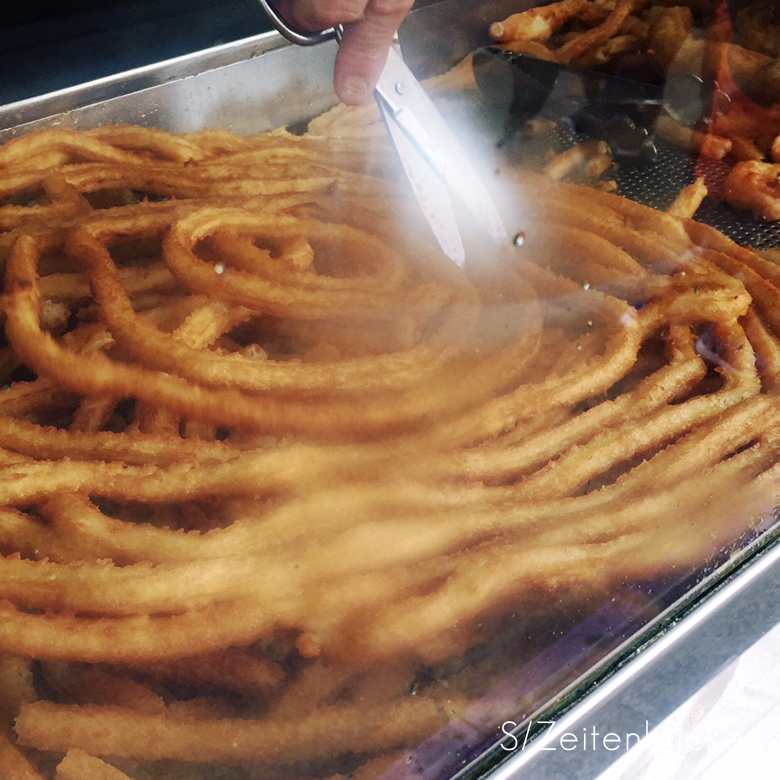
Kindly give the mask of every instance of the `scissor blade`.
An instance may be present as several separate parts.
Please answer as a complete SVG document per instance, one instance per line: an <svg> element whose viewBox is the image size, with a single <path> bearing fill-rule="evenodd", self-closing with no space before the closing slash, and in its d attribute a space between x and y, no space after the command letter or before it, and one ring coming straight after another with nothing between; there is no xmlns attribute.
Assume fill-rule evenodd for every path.
<svg viewBox="0 0 780 780"><path fill-rule="evenodd" d="M387 63L377 86L377 93L385 109L400 127L416 149L463 202L492 241L501 245L508 244L508 235L496 207L465 152L433 103L396 51L391 49Z"/></svg>
<svg viewBox="0 0 780 780"><path fill-rule="evenodd" d="M455 214L445 184L417 150L401 128L396 123L392 113L379 101L380 109L412 189L431 228L440 246L447 256L461 267L465 261L465 254Z"/></svg>

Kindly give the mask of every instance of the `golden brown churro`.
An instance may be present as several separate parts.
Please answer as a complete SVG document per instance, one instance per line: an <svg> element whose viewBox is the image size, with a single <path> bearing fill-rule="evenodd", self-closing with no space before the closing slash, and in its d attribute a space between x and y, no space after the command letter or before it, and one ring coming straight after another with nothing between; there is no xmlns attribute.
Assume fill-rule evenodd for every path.
<svg viewBox="0 0 780 780"><path fill-rule="evenodd" d="M778 500L773 475L779 453L780 273L770 261L689 220L701 192L691 192L667 215L605 193L527 173L508 189L505 217L525 233L522 244L463 271L444 259L403 201L386 142L365 119L337 110L299 137L280 132L245 138L212 131L180 137L135 127L38 131L1 149L6 385L0 391L0 683L3 722L0 773L22 778L167 776L164 762L186 762L188 777L209 777L215 765L256 766L308 778L329 777L363 764L366 777L452 720L467 705L468 689L442 671L420 688L419 677L495 640L490 629L517 612L538 613L552 599L603 598L616 584L689 572L737 542ZM633 3L623 3L601 21L615 27Z"/></svg>

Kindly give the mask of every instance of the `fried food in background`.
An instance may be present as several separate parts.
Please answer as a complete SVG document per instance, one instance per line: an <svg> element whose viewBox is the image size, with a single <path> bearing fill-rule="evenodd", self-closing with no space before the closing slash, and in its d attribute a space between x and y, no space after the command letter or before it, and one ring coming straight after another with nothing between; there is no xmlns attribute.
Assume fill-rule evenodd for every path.
<svg viewBox="0 0 780 780"><path fill-rule="evenodd" d="M775 2L751 3L730 14L728 4L714 0L686 1L654 0L563 0L557 3L521 12L491 26L490 33L502 48L581 68L602 70L661 82L674 76L692 74L702 77L705 86L717 84L708 112L694 125L686 125L671 116L661 115L653 128L658 136L697 155L734 164L738 162L779 162L776 151L780 137L780 62L778 49L780 22ZM750 208L758 218L775 220L780 201L754 198L748 206L743 198L731 199L731 187L726 190L715 189L712 194L725 198L740 208ZM738 170L735 174L737 181L744 171Z"/></svg>
<svg viewBox="0 0 780 780"><path fill-rule="evenodd" d="M724 194L730 203L763 215L769 219L780 220L780 164L769 163L757 161L746 161L737 163L726 178L724 184Z"/></svg>
<svg viewBox="0 0 780 780"><path fill-rule="evenodd" d="M524 241L462 271L441 255L409 198L381 124L367 112L338 110L313 122L302 137L283 131L245 138L215 130L183 136L125 126L82 132L58 129L25 135L0 149L4 342L0 399L0 677L1 771L12 777L202 778L376 776L393 765L406 772L413 747L450 723L465 723L489 745L510 713L470 707L524 652L517 627L573 604L586 611L629 583L681 578L723 558L776 504L780 441L780 273L775 265L704 226L609 195L526 172L498 178L506 222ZM702 193L699 187L680 198L678 213L690 214Z"/></svg>
<svg viewBox="0 0 780 780"><path fill-rule="evenodd" d="M724 49L735 75L750 82L755 81L760 70L776 57L766 45L748 45L756 36L753 28L761 28L767 39L774 39L778 26L775 10L752 5L737 14L734 27L728 14L728 5L715 0L711 2L662 2L651 0L561 0L555 3L519 12L491 25L488 33L502 48L523 53L525 45L533 44L536 51L546 48L546 58L577 67L621 67L627 53L641 58L649 54L648 63L656 68L659 76L684 70L710 79L720 75L713 67L712 47L719 42L728 45ZM718 29L727 24L728 32Z"/></svg>

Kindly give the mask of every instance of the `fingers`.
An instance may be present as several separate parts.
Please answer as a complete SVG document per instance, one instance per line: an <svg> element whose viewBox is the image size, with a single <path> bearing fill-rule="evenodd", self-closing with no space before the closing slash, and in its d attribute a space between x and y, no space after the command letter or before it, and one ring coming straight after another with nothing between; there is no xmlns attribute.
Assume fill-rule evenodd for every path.
<svg viewBox="0 0 780 780"><path fill-rule="evenodd" d="M345 25L344 36L337 55L334 78L334 87L340 100L349 105L359 105L369 100L386 61L388 51L396 31L413 5L413 0L281 0L277 7L286 20L307 30L323 29L340 24Z"/></svg>
<svg viewBox="0 0 780 780"><path fill-rule="evenodd" d="M361 20L347 26L336 60L334 79L335 90L341 101L350 105L358 105L369 100L387 59L388 50L393 40L394 35L404 18L405 11L392 14L376 14L369 6Z"/></svg>

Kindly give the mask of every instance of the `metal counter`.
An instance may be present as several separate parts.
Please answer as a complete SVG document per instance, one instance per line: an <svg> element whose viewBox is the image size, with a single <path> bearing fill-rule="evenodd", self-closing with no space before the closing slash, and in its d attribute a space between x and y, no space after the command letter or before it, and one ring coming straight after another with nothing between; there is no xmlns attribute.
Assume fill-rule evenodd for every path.
<svg viewBox="0 0 780 780"><path fill-rule="evenodd" d="M751 777L769 777L780 755L780 547L777 543L748 561L726 581L689 608L658 635L632 653L623 665L567 712L544 723L544 732L535 740L523 746L523 737L503 739L507 761L491 775L491 780L629 780L653 780L664 778L722 780L744 773Z"/></svg>

